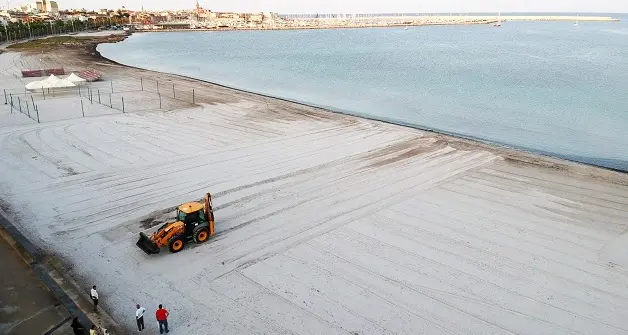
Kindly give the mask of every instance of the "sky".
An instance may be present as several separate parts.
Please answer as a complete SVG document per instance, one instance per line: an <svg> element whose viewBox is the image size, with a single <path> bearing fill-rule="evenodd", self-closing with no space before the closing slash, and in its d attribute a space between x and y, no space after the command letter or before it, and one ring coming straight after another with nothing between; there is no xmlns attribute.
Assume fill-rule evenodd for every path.
<svg viewBox="0 0 628 335"><path fill-rule="evenodd" d="M473 12L588 12L611 13L628 13L628 0L434 0L430 1L408 0L199 0L201 6L214 11L225 11L248 12L270 11L281 13L360 13L431 12L460 13ZM195 0L57 0L60 9L77 8L95 9L100 8L111 8L115 9L125 6L130 9L139 10L143 5L145 9L190 9L195 7ZM35 0L9 0L11 7L30 2L35 2ZM7 0L0 0L1 4Z"/></svg>

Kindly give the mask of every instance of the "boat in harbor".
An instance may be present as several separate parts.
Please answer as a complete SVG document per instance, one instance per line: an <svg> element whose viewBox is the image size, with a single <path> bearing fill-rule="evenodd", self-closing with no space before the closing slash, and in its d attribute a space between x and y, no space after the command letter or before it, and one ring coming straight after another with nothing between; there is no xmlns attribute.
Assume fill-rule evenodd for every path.
<svg viewBox="0 0 628 335"><path fill-rule="evenodd" d="M495 22L493 26L496 27L500 27L502 26L501 17L501 13L499 13L498 16L497 22Z"/></svg>

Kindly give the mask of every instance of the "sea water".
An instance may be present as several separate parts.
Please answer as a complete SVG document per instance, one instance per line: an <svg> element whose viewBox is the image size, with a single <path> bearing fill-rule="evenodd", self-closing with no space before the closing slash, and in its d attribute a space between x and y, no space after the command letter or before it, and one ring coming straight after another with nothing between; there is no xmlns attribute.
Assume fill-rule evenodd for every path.
<svg viewBox="0 0 628 335"><path fill-rule="evenodd" d="M477 139L554 156L621 170L628 170L628 25L625 21L614 23L528 22L505 22L501 28L488 25L462 26L430 26L405 28L373 28L316 30L192 32L160 32L135 34L122 43L100 45L98 49L104 56L127 65L188 76L247 90L330 108L334 110Z"/></svg>

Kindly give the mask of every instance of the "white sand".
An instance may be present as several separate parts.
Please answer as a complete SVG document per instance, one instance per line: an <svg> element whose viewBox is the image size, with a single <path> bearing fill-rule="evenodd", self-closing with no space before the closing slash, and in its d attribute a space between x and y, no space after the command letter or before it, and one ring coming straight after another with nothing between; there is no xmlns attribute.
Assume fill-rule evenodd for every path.
<svg viewBox="0 0 628 335"><path fill-rule="evenodd" d="M26 234L69 263L85 285L97 284L104 306L122 324L132 330L134 305L140 302L150 310L162 302L170 311L170 326L176 334L324 334L628 334L628 242L628 177L611 172L473 144L402 127L321 112L312 109L212 88L240 100L168 111L115 114L44 123L0 127L0 194ZM218 234L209 244L188 246L182 253L147 256L135 246L142 219L158 217L181 202L202 198L205 191L213 192ZM150 316L146 325L154 328Z"/></svg>

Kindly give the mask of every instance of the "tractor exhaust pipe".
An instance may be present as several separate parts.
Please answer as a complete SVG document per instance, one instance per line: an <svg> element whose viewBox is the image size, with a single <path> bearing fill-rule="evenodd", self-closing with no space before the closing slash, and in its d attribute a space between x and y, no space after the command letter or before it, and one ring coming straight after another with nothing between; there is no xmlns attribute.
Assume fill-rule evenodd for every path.
<svg viewBox="0 0 628 335"><path fill-rule="evenodd" d="M144 233L140 231L140 237L136 244L136 246L143 250L146 254L151 255L156 254L160 252L160 249L153 240Z"/></svg>

